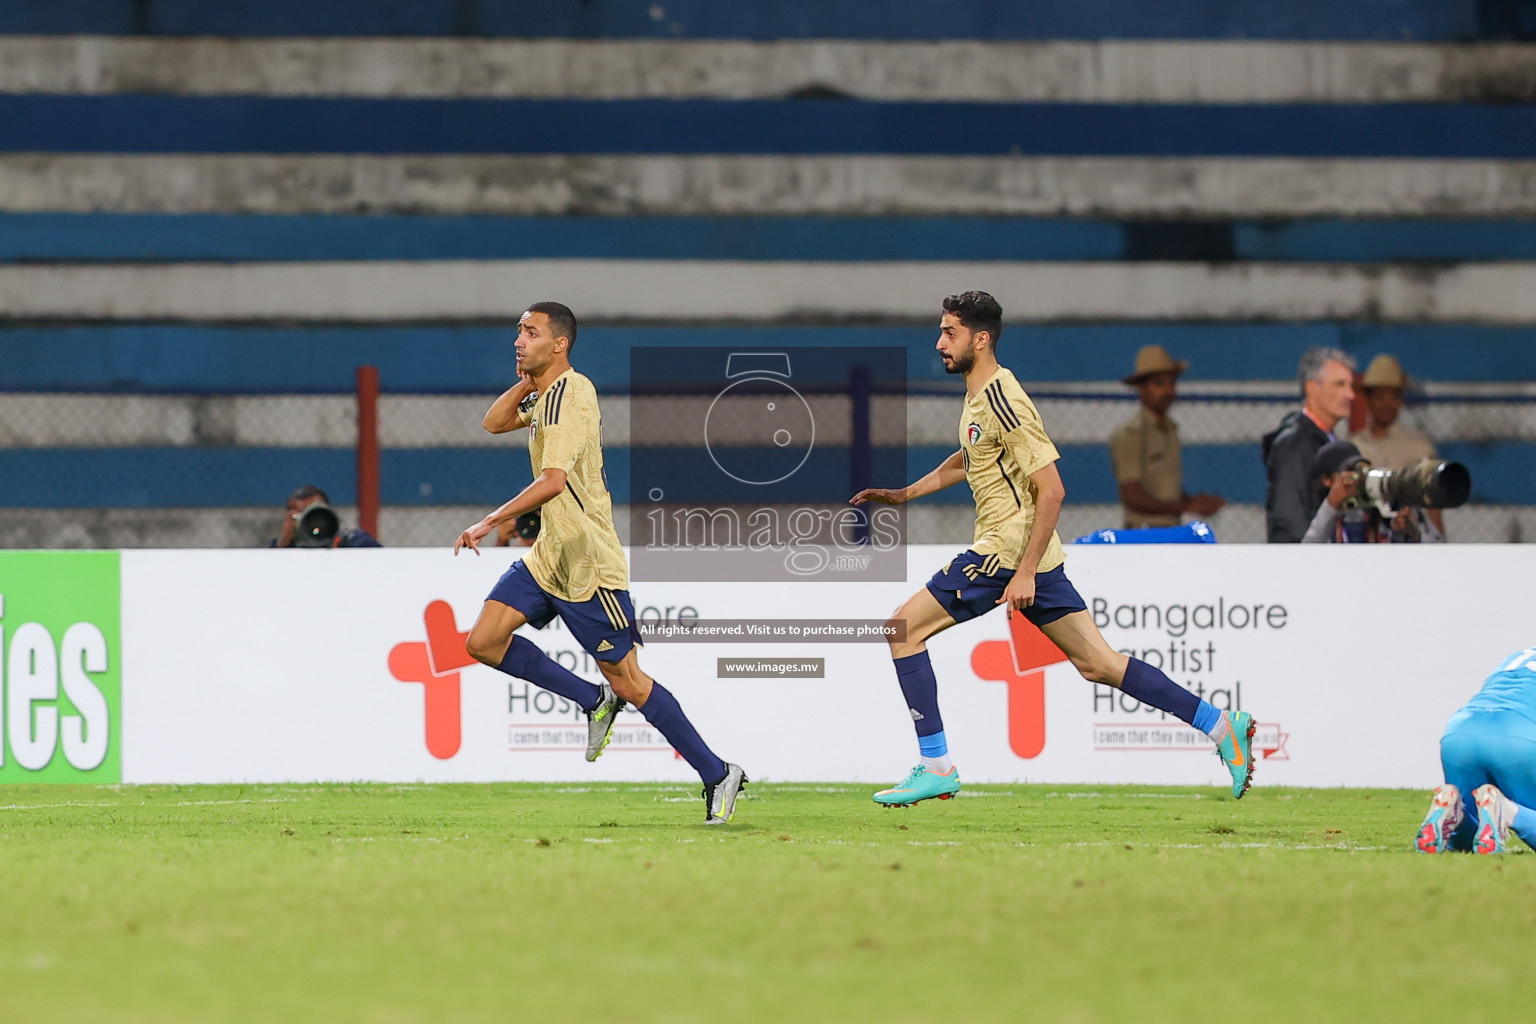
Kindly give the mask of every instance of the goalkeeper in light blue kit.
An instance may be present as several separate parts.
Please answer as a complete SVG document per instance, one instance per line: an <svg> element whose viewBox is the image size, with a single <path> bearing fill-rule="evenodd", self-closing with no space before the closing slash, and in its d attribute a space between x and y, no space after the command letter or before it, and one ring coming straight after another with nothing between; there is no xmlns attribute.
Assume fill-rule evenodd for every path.
<svg viewBox="0 0 1536 1024"><path fill-rule="evenodd" d="M1436 789L1429 812L1417 834L1416 847L1424 853L1473 850L1481 855L1506 851L1509 831L1514 831L1527 845L1536 848L1536 734L1536 647L1530 647L1512 656L1484 682L1482 689L1450 718L1440 742L1445 783Z"/></svg>

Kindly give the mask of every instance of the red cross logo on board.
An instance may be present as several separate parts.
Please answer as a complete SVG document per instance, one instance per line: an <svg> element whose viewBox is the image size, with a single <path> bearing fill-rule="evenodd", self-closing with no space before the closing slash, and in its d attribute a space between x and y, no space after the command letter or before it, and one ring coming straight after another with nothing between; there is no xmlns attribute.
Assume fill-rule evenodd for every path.
<svg viewBox="0 0 1536 1024"><path fill-rule="evenodd" d="M1008 732L1010 748L1017 757L1028 759L1038 756L1045 746L1045 667L1067 660L1065 655L1036 627L1022 614L1016 613L1009 617L1009 640L982 641L972 651L971 666L976 675L983 680L1003 682L1008 686Z"/></svg>
<svg viewBox="0 0 1536 1024"><path fill-rule="evenodd" d="M391 674L400 681L423 684L425 707L425 740L428 751L435 757L446 760L454 756L461 747L461 713L460 684L461 670L477 663L466 652L467 632L458 632L452 607L446 601L436 600L427 605L424 613L426 642L399 643L389 653L388 664Z"/></svg>

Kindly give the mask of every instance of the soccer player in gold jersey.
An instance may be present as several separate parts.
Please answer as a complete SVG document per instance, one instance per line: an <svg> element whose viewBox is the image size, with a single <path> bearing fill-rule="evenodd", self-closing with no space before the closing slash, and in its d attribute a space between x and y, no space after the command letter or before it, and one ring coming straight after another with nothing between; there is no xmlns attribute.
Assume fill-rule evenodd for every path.
<svg viewBox="0 0 1536 1024"><path fill-rule="evenodd" d="M671 693L638 667L636 648L640 641L628 587L628 565L614 526L600 439L600 416L595 388L589 379L572 368L569 356L577 336L577 322L570 308L554 301L531 305L520 319L516 346L519 381L494 401L482 424L496 434L526 427L534 480L515 497L461 533L453 549L478 551L478 544L501 525L537 508L541 513L540 533L525 558L515 561L490 593L465 643L469 654L479 661L572 700L587 713L589 729L587 760L596 760L608 742L615 718L626 702L635 706L697 772L703 781L707 824L722 824L730 820L738 794L748 781L740 767L720 760L703 741ZM527 622L540 629L558 616L596 662L606 682L595 686L549 659L534 643L514 633Z"/></svg>
<svg viewBox="0 0 1536 1024"><path fill-rule="evenodd" d="M1145 662L1115 651L1103 638L1064 570L1065 555L1055 529L1065 492L1056 464L1060 455L1046 433L1038 411L1010 370L999 365L995 352L1002 328L1002 308L989 293L971 291L945 298L936 348L948 373L964 376L967 389L959 424L959 449L931 472L906 488L861 490L850 502L900 504L966 480L977 505L974 538L969 548L942 568L892 616L892 624L905 621L904 639L891 641L891 656L919 738L920 760L903 782L873 795L877 804L902 807L930 798L948 799L960 790L960 779L948 751L938 706L936 681L926 650L926 639L1003 604L1009 616L1023 614L1060 648L1086 680L1120 688L1131 697L1175 716L1210 735L1232 776L1234 797L1240 798L1251 783L1254 720L1246 711L1220 711Z"/></svg>

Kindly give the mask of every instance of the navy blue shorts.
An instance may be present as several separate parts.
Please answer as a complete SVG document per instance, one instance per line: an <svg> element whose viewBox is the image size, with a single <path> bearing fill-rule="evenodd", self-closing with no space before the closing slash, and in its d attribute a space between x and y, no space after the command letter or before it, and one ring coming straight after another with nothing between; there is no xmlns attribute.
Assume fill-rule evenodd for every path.
<svg viewBox="0 0 1536 1024"><path fill-rule="evenodd" d="M929 580L926 587L950 616L958 623L977 617L993 609L1016 572L1001 566L996 555L983 555L967 550L953 559ZM1063 565L1037 575L1035 601L1022 612L1035 626L1043 626L1073 612L1086 610L1085 603L1065 574Z"/></svg>
<svg viewBox="0 0 1536 1024"><path fill-rule="evenodd" d="M634 647L642 644L635 622L634 608L629 593L601 588L586 602L568 602L549 594L539 585L520 559L506 571L487 598L508 605L525 615L529 623L542 629L558 615L582 648L599 661L617 663Z"/></svg>

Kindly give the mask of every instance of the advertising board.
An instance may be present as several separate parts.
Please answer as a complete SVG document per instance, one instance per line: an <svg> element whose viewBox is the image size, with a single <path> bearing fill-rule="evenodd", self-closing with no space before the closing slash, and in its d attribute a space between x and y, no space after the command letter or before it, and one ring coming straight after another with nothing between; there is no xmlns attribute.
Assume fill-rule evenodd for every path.
<svg viewBox="0 0 1536 1024"><path fill-rule="evenodd" d="M117 552L0 551L0 714L5 724L0 741L0 782L118 782L121 762L121 648L119 606L119 556Z"/></svg>
<svg viewBox="0 0 1536 1024"><path fill-rule="evenodd" d="M508 559L503 551L454 558L447 549L328 551L127 551L122 553L122 779L129 782L311 781L692 780L692 773L637 711L625 711L607 753L595 764L584 762L585 721L569 702L468 659L461 641ZM1523 547L1319 548L1218 546L1071 548L1067 569L1111 645L1155 664L1220 707L1242 707L1259 719L1257 785L1424 786L1438 782L1437 740L1446 719L1510 653L1532 643L1530 615L1516 588L1535 566ZM801 639L744 631L716 642L651 641L641 652L641 666L673 691L715 751L764 780L890 783L916 760L916 744L884 642L878 636ZM967 782L1220 784L1226 775L1203 736L1107 687L1089 685L1038 632L998 611L940 634L930 644L950 749ZM881 621L956 551L913 546L904 583L649 583L633 588L637 615L643 623ZM596 681L596 666L558 623L525 633L557 661ZM3 624L13 629L21 614L12 597ZM115 691L92 675L114 709Z"/></svg>

